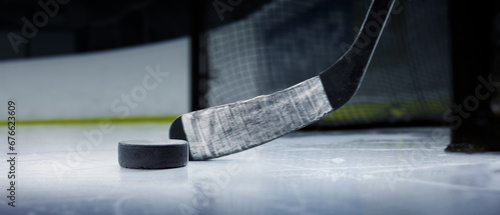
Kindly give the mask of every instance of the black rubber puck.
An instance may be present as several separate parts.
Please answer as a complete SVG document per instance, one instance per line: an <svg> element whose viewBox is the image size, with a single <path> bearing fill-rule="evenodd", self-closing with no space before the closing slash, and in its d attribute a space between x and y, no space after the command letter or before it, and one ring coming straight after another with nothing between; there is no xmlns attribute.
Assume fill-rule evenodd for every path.
<svg viewBox="0 0 500 215"><path fill-rule="evenodd" d="M188 143L184 140L175 140L171 139L169 140L128 140L119 142L118 147L118 159L120 166L127 168L142 169L160 169L182 167L187 165L188 159Z"/></svg>

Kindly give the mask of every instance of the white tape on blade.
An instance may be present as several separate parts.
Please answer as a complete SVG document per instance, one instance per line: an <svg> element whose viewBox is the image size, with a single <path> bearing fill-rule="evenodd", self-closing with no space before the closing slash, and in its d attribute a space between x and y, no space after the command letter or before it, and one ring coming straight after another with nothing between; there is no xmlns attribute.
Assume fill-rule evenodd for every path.
<svg viewBox="0 0 500 215"><path fill-rule="evenodd" d="M252 99L210 108L189 113L182 116L183 127L190 146L190 152L194 160L203 160L223 156L244 150L265 143L281 136L287 133L304 127L320 119L327 114L333 111L326 95L322 84L318 76L312 78L286 89L269 95L259 96Z"/></svg>

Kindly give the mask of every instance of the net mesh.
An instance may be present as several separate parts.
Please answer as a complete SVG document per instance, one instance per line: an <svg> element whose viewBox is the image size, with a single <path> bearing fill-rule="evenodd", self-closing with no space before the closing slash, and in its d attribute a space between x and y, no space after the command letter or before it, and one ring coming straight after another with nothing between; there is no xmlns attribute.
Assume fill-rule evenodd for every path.
<svg viewBox="0 0 500 215"><path fill-rule="evenodd" d="M198 38L201 45L198 53L200 61L197 71L201 74L197 83L205 86L199 93L197 99L205 101L204 107L215 106L274 92L286 88L318 74L330 66L347 50L359 30L371 1L323 0L300 1L296 0L269 0L249 3L242 1L237 5L222 2L228 10L222 13L212 1L205 3ZM343 126L379 123L402 123L420 121L441 122L443 114L448 107L451 99L451 88L450 41L446 0L400 1L383 35L359 90L351 101L316 124L320 126Z"/></svg>

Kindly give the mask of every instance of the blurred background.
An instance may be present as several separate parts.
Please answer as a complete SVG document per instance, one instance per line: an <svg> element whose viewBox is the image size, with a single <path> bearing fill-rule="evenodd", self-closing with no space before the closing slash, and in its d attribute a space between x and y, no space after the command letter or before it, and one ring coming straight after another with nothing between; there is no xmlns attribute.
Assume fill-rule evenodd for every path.
<svg viewBox="0 0 500 215"><path fill-rule="evenodd" d="M0 87L0 101L5 102L10 98L18 101L18 121L86 121L105 117L125 119L135 118L169 119L176 115L189 111L189 41L188 36L190 15L187 1L91 1L77 0L67 1L45 0L23 0L19 1L1 0L0 5L0 72L2 77ZM160 81L149 74L147 66L163 74ZM151 85L150 90L145 90L143 81L146 77L147 86Z"/></svg>
<svg viewBox="0 0 500 215"><path fill-rule="evenodd" d="M0 6L0 100L4 102L12 98L19 102L19 119L27 121L82 121L103 118L116 118L122 120L170 120L178 115L189 111L249 98L283 89L321 72L342 55L356 36L370 1L318 0L304 2L292 0L282 1L261 0L253 1L170 1L148 0L143 1L23 0L0 0ZM479 136L498 136L499 99L497 86L490 88L486 99L469 99L475 96L477 87L498 78L500 49L500 7L498 1L490 1L479 4L465 1L435 0L417 1L398 1L392 15L392 20L384 34L359 92L350 103L311 127L324 129L352 127L427 125L452 125L456 134L471 133L466 137L453 138L458 142L477 142ZM493 142L498 139L482 138L482 142ZM488 143L487 149L497 148Z"/></svg>
<svg viewBox="0 0 500 215"><path fill-rule="evenodd" d="M187 36L189 29L189 12L188 1L179 1L181 2L152 0L138 1L129 0L121 1L112 0L106 1L99 1L67 0L63 1L51 0L2 0L0 20L2 35L0 57L4 60L18 59L91 52L148 44ZM27 23L32 23L38 31L28 42L18 46L19 53L14 52L7 35L11 32L23 37L23 26ZM23 18L28 19L25 23Z"/></svg>

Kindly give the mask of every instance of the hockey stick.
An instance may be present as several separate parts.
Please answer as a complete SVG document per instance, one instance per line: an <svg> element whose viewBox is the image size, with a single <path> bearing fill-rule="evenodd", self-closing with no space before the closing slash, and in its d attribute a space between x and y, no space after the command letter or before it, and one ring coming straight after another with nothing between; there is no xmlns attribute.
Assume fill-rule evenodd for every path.
<svg viewBox="0 0 500 215"><path fill-rule="evenodd" d="M350 49L332 66L318 75L286 89L267 95L259 96L251 99L205 109L184 114L174 121L170 129L170 138L188 140L191 160L205 160L235 153L263 144L290 132L304 127L318 120L342 106L349 101L356 92L364 75L396 0L373 0L359 33Z"/></svg>

